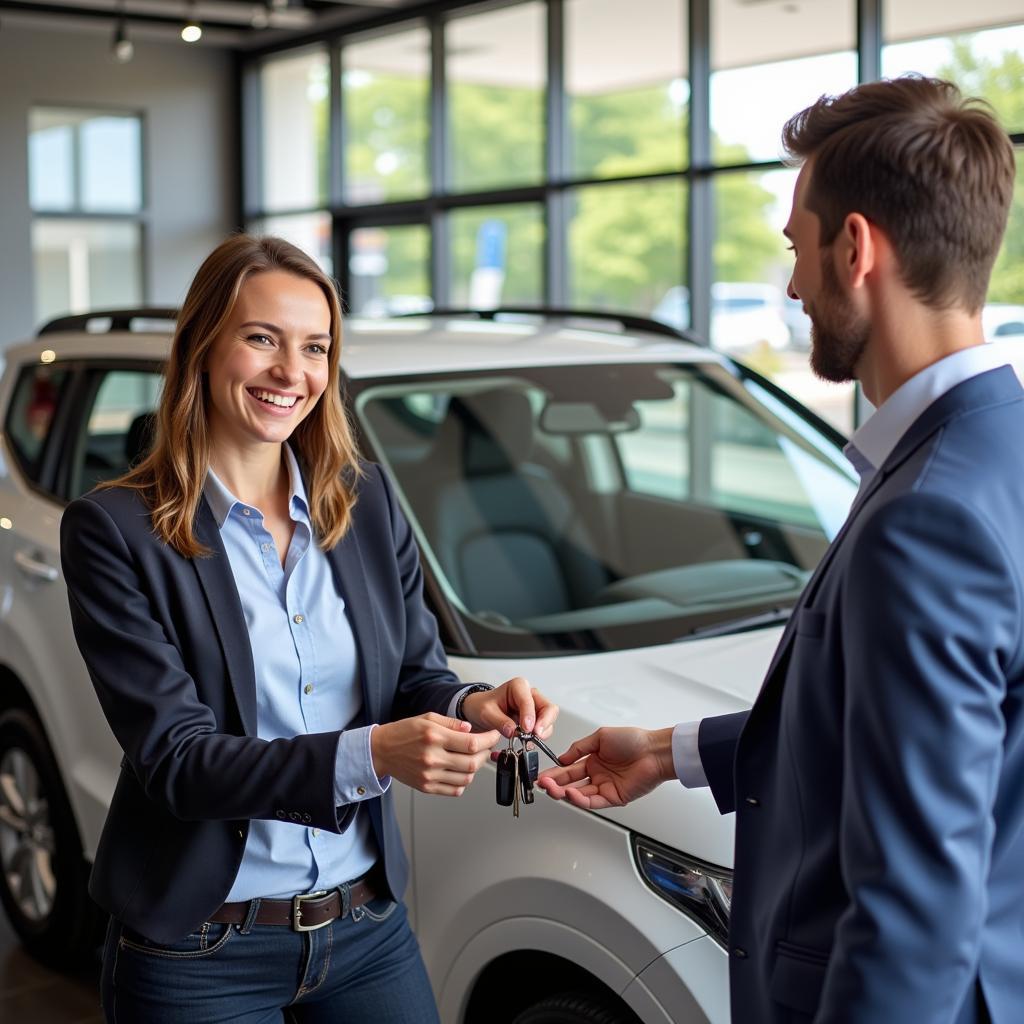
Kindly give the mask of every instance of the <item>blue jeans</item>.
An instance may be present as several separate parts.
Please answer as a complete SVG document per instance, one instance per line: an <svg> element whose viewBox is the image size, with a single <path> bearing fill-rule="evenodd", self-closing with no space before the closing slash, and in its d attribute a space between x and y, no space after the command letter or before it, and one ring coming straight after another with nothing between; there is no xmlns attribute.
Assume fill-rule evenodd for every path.
<svg viewBox="0 0 1024 1024"><path fill-rule="evenodd" d="M298 933L285 926L205 924L182 940L168 944L154 942L111 919L104 950L100 995L108 1024L215 1024L227 1021L249 1024L292 1022L304 1024L440 1024L434 999L416 940L409 927L404 905L378 898L315 932Z"/></svg>

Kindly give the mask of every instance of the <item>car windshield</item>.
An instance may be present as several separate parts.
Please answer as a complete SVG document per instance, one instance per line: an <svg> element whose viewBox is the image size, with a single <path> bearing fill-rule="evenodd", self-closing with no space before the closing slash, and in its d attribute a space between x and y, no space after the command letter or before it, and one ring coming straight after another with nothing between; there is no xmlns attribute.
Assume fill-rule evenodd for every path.
<svg viewBox="0 0 1024 1024"><path fill-rule="evenodd" d="M654 644L765 620L791 607L844 518L856 492L856 478L836 443L755 378L728 364L635 362L630 364L549 366L351 382L357 419L375 455L390 471L439 589L461 621L471 646L479 654L613 650Z"/></svg>

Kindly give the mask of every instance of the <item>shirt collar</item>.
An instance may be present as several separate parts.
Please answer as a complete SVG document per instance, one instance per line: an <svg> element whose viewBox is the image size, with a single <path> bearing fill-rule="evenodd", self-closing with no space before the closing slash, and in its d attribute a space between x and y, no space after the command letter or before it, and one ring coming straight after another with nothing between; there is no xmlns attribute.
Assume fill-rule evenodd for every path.
<svg viewBox="0 0 1024 1024"><path fill-rule="evenodd" d="M209 467L204 485L204 495L214 516L218 529L222 529L235 506L248 507L228 489L211 468ZM285 459L289 474L289 505L293 519L308 522L308 500L301 472L296 457L288 444L284 444Z"/></svg>
<svg viewBox="0 0 1024 1024"><path fill-rule="evenodd" d="M1000 345L980 344L956 352L927 367L901 385L854 433L844 451L862 479L881 467L909 428L931 404L954 387L968 379L1009 362L1005 349Z"/></svg>

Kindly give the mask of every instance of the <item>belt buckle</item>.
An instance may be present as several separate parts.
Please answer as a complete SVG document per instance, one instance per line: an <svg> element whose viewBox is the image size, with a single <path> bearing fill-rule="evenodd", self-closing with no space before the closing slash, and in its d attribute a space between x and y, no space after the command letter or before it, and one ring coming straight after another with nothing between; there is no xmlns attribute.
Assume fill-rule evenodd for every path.
<svg viewBox="0 0 1024 1024"><path fill-rule="evenodd" d="M311 932L319 929L331 923L332 919L330 918L318 924L308 926L301 923L301 906L304 901L320 898L329 895L328 890L321 890L316 892L295 895L292 899L292 929L297 932Z"/></svg>

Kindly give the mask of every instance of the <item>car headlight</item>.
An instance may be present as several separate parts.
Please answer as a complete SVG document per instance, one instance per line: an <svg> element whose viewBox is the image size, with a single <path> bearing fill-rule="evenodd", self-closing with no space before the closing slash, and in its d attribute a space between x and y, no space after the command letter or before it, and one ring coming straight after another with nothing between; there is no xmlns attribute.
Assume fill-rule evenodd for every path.
<svg viewBox="0 0 1024 1024"><path fill-rule="evenodd" d="M732 892L732 872L688 857L673 849L641 836L633 835L632 842L634 856L642 878L652 890L700 924L723 948L727 948L728 926Z"/></svg>

